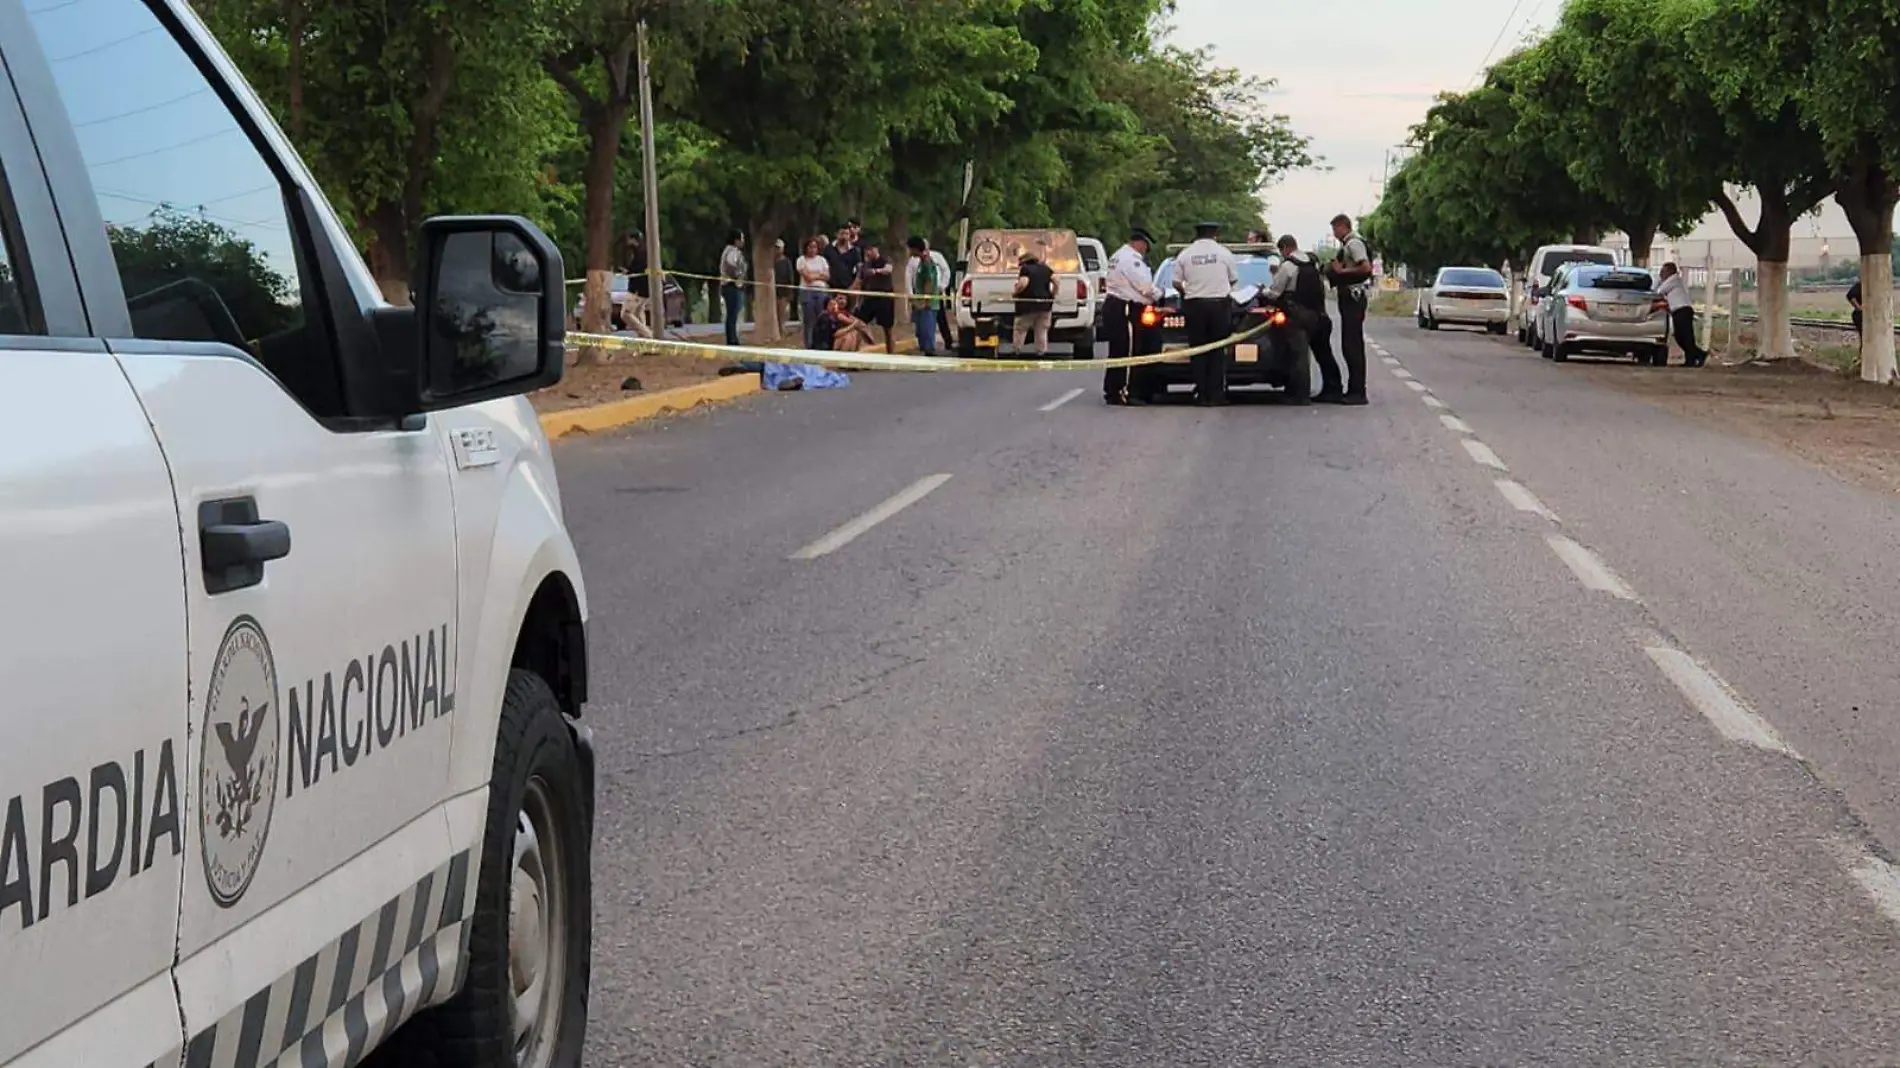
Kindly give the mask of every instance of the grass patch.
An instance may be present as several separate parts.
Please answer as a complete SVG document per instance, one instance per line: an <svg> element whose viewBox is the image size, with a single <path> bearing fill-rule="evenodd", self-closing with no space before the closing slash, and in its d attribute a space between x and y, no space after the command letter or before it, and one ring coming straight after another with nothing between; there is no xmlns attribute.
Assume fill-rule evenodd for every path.
<svg viewBox="0 0 1900 1068"><path fill-rule="evenodd" d="M1369 301L1368 315L1372 317L1414 317L1417 310L1417 293L1413 290L1386 291L1378 290L1373 293Z"/></svg>

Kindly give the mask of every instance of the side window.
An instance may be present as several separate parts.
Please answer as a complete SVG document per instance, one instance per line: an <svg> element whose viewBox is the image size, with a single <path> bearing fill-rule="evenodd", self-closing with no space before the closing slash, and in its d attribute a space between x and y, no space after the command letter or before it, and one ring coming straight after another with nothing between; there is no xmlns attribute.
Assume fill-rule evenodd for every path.
<svg viewBox="0 0 1900 1068"><path fill-rule="evenodd" d="M265 157L210 82L144 0L75 0L31 5L27 9L79 143L110 242L138 339L222 342L253 354L313 411L320 415L342 414L338 362L311 321L317 291L307 287L283 187Z"/></svg>
<svg viewBox="0 0 1900 1068"><path fill-rule="evenodd" d="M12 205L6 190L4 175L0 175L0 335L21 335L42 333L32 326L35 320L28 300L26 280L23 275L22 264L11 252L9 234L13 232L11 225Z"/></svg>

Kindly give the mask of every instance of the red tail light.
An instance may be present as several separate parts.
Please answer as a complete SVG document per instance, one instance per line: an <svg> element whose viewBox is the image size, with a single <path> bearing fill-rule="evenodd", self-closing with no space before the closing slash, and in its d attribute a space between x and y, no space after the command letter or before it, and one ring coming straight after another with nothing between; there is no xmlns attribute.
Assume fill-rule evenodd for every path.
<svg viewBox="0 0 1900 1068"><path fill-rule="evenodd" d="M967 300L971 299L973 295L973 281L969 279L965 279L961 288L961 295L962 299Z"/></svg>
<svg viewBox="0 0 1900 1068"><path fill-rule="evenodd" d="M1076 300L1079 302L1086 302L1089 298L1089 290L1088 283L1082 279L1077 279L1076 284Z"/></svg>
<svg viewBox="0 0 1900 1068"><path fill-rule="evenodd" d="M1156 308L1152 306L1142 308L1140 315L1140 324L1145 327L1153 327L1159 324L1161 317Z"/></svg>
<svg viewBox="0 0 1900 1068"><path fill-rule="evenodd" d="M1571 307L1580 311L1588 312L1588 305L1586 299L1579 295L1572 295L1566 298L1566 303Z"/></svg>
<svg viewBox="0 0 1900 1068"><path fill-rule="evenodd" d="M1271 313L1268 320L1271 325L1276 326L1280 326L1285 324L1287 320L1284 310L1276 308Z"/></svg>
<svg viewBox="0 0 1900 1068"><path fill-rule="evenodd" d="M1668 312L1668 301L1664 298L1657 298L1652 301L1650 308L1651 312Z"/></svg>

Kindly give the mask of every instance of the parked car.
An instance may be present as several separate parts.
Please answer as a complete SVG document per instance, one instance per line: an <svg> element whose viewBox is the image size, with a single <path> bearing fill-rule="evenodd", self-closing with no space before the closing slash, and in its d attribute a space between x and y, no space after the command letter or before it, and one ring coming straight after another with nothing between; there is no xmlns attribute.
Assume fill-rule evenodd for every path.
<svg viewBox="0 0 1900 1068"><path fill-rule="evenodd" d="M1488 332L1501 335L1506 331L1509 318L1509 286L1502 274L1488 267L1444 267L1439 269L1431 286L1421 292L1417 314L1418 324L1422 329L1435 330L1441 325L1457 324L1483 326Z"/></svg>
<svg viewBox="0 0 1900 1068"><path fill-rule="evenodd" d="M1669 323L1666 301L1657 294L1653 277L1643 268L1606 266L1590 263L1572 263L1561 267L1551 281L1539 320L1539 335L1545 339L1542 349L1543 356L1560 362L1577 353L1608 353L1632 356L1639 362L1660 365L1666 361Z"/></svg>
<svg viewBox="0 0 1900 1068"><path fill-rule="evenodd" d="M663 279L665 326L677 328L685 324L687 313L687 296L681 284L673 274L664 274ZM614 306L615 329L628 329L625 318L629 310L631 278L627 273L615 273L610 282L610 293ZM576 325L582 321L585 311L584 291L575 302L574 319Z"/></svg>
<svg viewBox="0 0 1900 1068"><path fill-rule="evenodd" d="M1077 236L1076 242L1082 268L1092 290L1092 336L1098 341L1102 339L1102 310L1106 297L1106 273L1108 253L1102 242L1097 238Z"/></svg>
<svg viewBox="0 0 1900 1068"><path fill-rule="evenodd" d="M1531 258L1526 271L1526 310L1517 340L1533 348L1541 348L1543 340L1536 332L1535 326L1538 321L1544 293L1557 269L1566 263L1589 263L1614 267L1619 261L1615 251L1603 246L1574 244L1558 244L1539 247Z"/></svg>

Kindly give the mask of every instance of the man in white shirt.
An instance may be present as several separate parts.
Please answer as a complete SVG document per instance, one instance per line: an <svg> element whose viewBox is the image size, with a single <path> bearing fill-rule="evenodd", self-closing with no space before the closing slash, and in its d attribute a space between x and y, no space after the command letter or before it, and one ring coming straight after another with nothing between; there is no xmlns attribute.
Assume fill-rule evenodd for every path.
<svg viewBox="0 0 1900 1068"><path fill-rule="evenodd" d="M1146 329L1140 323L1141 312L1158 301L1160 295L1153 282L1153 274L1145 259L1153 240L1143 228L1133 228L1127 242L1111 256L1107 267L1102 317L1110 358L1145 354ZM1113 405L1138 405L1146 402L1143 368L1113 367L1104 372L1104 402Z"/></svg>
<svg viewBox="0 0 1900 1068"><path fill-rule="evenodd" d="M1216 223L1200 223L1196 228L1196 239L1176 257L1174 286L1182 295L1183 312L1190 348L1220 341L1231 334L1233 315L1232 292L1239 279L1236 260L1231 251L1218 241L1220 226ZM1224 405L1228 349L1222 348L1191 357L1196 403L1202 406Z"/></svg>
<svg viewBox="0 0 1900 1068"><path fill-rule="evenodd" d="M1660 283L1656 292L1666 300L1675 339L1685 356L1685 367L1699 367L1705 364L1708 353L1697 344L1695 333L1695 309L1676 263L1670 262L1664 264L1659 273Z"/></svg>

